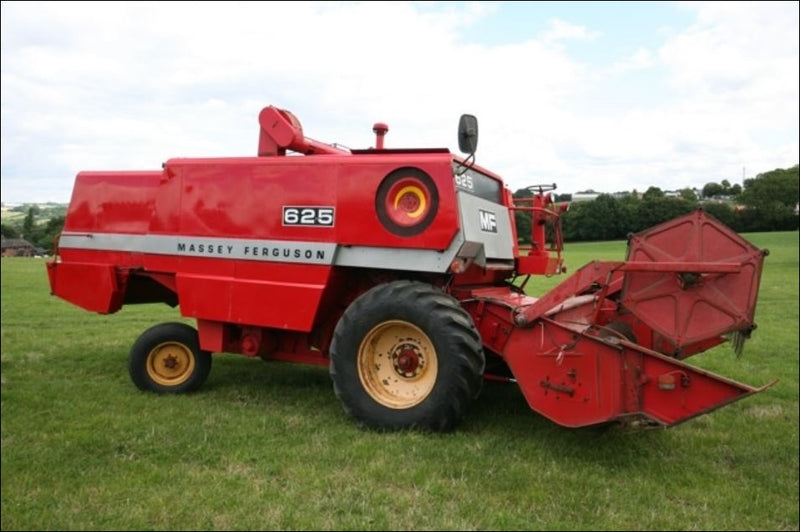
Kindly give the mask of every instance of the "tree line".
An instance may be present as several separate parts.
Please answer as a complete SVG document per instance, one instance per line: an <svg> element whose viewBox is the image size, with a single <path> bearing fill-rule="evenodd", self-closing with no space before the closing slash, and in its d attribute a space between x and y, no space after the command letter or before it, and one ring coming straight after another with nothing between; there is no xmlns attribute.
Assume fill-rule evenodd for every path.
<svg viewBox="0 0 800 532"><path fill-rule="evenodd" d="M798 229L799 171L796 165L790 168L773 170L743 181L743 186L730 184L727 180L717 183L707 183L700 194L689 188L669 194L657 187L651 187L641 195L635 191L612 194L600 194L591 201L571 202L567 211L562 214L562 230L565 241L595 241L624 239L629 235L701 208L737 232L789 231ZM515 214L520 239L527 244L530 237L530 213L517 210ZM531 197L531 192L521 188L514 193L515 198ZM569 202L573 196L567 194L554 196L555 202Z"/></svg>

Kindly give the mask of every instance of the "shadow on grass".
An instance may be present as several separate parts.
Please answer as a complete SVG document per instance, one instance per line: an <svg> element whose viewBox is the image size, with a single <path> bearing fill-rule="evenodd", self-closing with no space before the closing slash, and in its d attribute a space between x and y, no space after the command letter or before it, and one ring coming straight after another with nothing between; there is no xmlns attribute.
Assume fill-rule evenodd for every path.
<svg viewBox="0 0 800 532"><path fill-rule="evenodd" d="M677 456L688 451L681 439L673 436L670 432L679 429L636 430L613 424L580 428L568 428L559 425L530 409L519 387L515 384L487 382L467 419L466 430L480 434L493 433L495 438L502 439L502 445L534 445L544 450L552 459L559 460L584 461L603 467L619 468L636 467L651 460L654 455Z"/></svg>
<svg viewBox="0 0 800 532"><path fill-rule="evenodd" d="M615 425L575 429L560 426L530 409L517 385L488 381L462 422L451 435L415 434L411 438L435 441L439 438L457 437L467 440L474 438L488 442L488 447L535 447L556 460L567 459L613 469L635 468L652 459L654 454L676 457L687 451L679 438L672 437L665 430L633 431ZM209 381L198 393L211 395L214 402L229 401L233 404L246 404L260 408L310 415L318 420L325 416L325 425L331 424L333 415L342 423L351 423L356 434L372 433L358 427L354 421L343 415L339 401L335 397L326 367L280 362L269 362L225 354L216 356Z"/></svg>

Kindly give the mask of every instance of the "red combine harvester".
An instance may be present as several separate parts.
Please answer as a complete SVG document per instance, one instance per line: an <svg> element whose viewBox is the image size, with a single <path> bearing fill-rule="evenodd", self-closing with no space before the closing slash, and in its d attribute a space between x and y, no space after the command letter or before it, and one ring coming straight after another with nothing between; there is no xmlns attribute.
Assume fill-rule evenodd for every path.
<svg viewBox="0 0 800 532"><path fill-rule="evenodd" d="M346 411L363 426L391 430L413 428L448 430L457 424L488 378L516 382L532 410L566 428L619 422L645 427L669 427L762 390L715 375L682 360L731 339L738 350L755 326L753 320L765 250L758 249L701 210L630 236L626 261L589 263L537 300L522 291L529 275L564 274L559 209L552 200L553 185L532 187L529 199L515 201L499 176L473 163L479 133L474 116L462 115L457 133L463 158L445 149L385 149L386 124L375 123L376 147L352 151L306 138L295 115L271 106L260 111L258 157L170 159L160 171L79 172L54 260L47 264L51 293L88 311L109 315L127 304L160 302L179 307L182 316L196 320L196 329L182 322L157 324L143 333L131 347L128 371L137 388L177 394L197 389L208 378L213 353L239 353L247 356L328 366L335 393ZM532 246L519 246L514 213L521 210L531 214Z"/></svg>

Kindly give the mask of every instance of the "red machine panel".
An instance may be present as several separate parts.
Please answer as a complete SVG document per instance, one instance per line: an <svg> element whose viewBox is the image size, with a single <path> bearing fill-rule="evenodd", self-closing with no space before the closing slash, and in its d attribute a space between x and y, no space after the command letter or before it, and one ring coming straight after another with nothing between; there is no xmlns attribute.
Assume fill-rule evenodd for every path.
<svg viewBox="0 0 800 532"><path fill-rule="evenodd" d="M629 243L628 263L641 263L641 271L628 271L624 282L622 304L656 331L668 338L678 347L715 336L749 327L753 320L763 260L765 254L702 210L655 227L632 237ZM669 271L646 271L648 263L664 263L676 265Z"/></svg>

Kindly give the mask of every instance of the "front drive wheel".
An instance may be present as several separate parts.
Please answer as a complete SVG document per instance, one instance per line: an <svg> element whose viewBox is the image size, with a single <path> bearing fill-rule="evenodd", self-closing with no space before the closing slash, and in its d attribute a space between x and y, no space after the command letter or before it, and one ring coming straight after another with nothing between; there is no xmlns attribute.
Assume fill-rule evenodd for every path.
<svg viewBox="0 0 800 532"><path fill-rule="evenodd" d="M355 300L345 312L335 330L331 347L330 373L336 395L342 402L345 411L366 427L385 430L398 430L416 428L439 431L451 430L466 412L467 408L480 391L485 363L481 342L472 320L455 299L430 285L412 281L397 281L376 286Z"/></svg>
<svg viewBox="0 0 800 532"><path fill-rule="evenodd" d="M181 323L163 323L154 326L144 332L136 341L131 349L129 359L129 372L134 384L141 390L163 393L183 393L195 390L203 384L209 375L211 367L211 353L200 350L197 331L189 325Z"/></svg>

